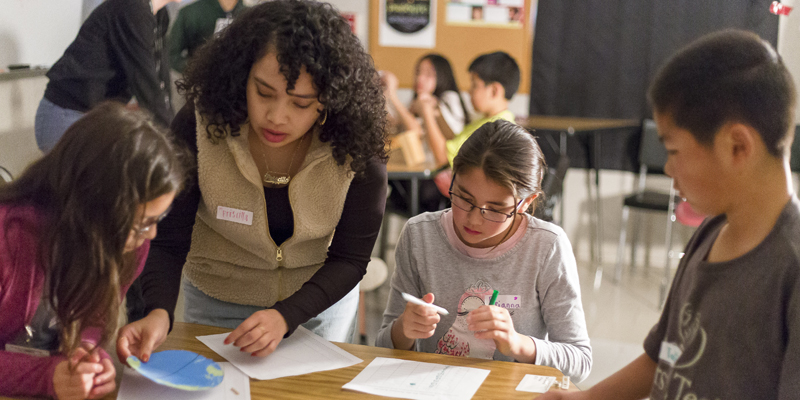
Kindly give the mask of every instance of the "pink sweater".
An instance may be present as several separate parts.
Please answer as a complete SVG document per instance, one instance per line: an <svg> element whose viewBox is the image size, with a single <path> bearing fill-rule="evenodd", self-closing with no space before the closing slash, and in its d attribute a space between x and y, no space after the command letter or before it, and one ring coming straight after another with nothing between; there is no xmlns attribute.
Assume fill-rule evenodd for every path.
<svg viewBox="0 0 800 400"><path fill-rule="evenodd" d="M19 207L13 208L6 205L0 205L0 375L0 395L9 396L55 396L52 379L56 365L67 358L63 356L39 357L5 351L5 344L14 339L16 335L24 329L24 325L30 322L39 304L44 283L44 273L38 262L38 237L42 222L42 215L32 207ZM150 244L148 240L137 251L137 270L135 276L141 274ZM87 328L82 334L82 341L97 343L100 337L100 328ZM6 218L13 218L24 223L6 225ZM123 297L130 284L122 288Z"/></svg>

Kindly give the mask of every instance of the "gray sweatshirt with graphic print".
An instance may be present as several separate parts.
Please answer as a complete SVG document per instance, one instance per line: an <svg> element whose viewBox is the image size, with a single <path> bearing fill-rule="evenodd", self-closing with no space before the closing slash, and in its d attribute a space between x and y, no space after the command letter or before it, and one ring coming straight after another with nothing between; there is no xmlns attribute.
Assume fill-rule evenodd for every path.
<svg viewBox="0 0 800 400"><path fill-rule="evenodd" d="M476 259L461 253L449 243L440 222L443 211L418 215L407 222L401 234L396 251L396 267L382 325L376 341L377 346L392 348L391 326L407 305L400 293L405 292L420 298L431 291L435 296L434 303L447 309L451 314L442 317L432 337L416 341L416 351L476 357L507 361L514 360L497 351L493 341L476 339L466 327L466 315L470 311L488 303L493 291L498 289L499 295L495 305L509 309L516 332L532 337L537 349L535 364L554 367L578 382L587 377L591 369L592 357L580 295L579 282L575 259L567 236L560 227L524 214L528 220L527 229L522 239L512 248L494 258Z"/></svg>

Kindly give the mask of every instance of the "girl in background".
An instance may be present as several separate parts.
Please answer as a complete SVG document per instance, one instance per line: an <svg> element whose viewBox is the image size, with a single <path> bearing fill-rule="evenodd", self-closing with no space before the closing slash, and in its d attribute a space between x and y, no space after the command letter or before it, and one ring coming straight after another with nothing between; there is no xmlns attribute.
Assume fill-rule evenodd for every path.
<svg viewBox="0 0 800 400"><path fill-rule="evenodd" d="M460 133L469 119L467 108L461 96L449 61L441 55L432 53L424 56L419 60L415 69L414 94L414 99L408 108L399 99L397 94L398 86L398 79L394 74L388 71L382 71L382 80L386 98L398 114L399 120L392 122L402 130L415 130L421 134L424 132L437 165L443 165L447 163L445 141Z"/></svg>
<svg viewBox="0 0 800 400"><path fill-rule="evenodd" d="M99 398L115 389L115 369L102 347L115 335L121 301L128 286L141 271L149 248L149 242L156 234L155 223L165 215L175 195L182 187L184 172L174 147L164 134L140 113L128 110L121 104L107 103L98 106L70 127L54 149L32 165L16 180L0 189L0 346L1 396L47 396L63 399Z"/></svg>
<svg viewBox="0 0 800 400"><path fill-rule="evenodd" d="M450 193L453 207L436 213L427 213L410 219L404 228L396 249L396 268L391 284L392 288L376 344L383 347L529 363L554 367L578 382L590 373L592 358L581 301L576 263L567 236L560 227L536 218L526 212L541 193L540 186L545 167L541 152L530 132L510 122L499 120L483 125L464 143L454 161ZM450 315L440 316L430 307L408 303L402 299L401 291L448 309ZM500 293L494 306L488 304L495 289Z"/></svg>

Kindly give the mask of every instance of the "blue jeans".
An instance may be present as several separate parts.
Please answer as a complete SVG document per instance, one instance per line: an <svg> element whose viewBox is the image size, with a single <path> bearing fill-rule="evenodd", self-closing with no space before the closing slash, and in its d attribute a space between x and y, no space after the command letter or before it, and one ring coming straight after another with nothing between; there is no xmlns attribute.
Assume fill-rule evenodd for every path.
<svg viewBox="0 0 800 400"><path fill-rule="evenodd" d="M265 307L235 304L219 300L207 295L185 279L182 283L185 306L184 318L186 322L235 329L247 318L257 311L264 310ZM330 341L352 343L355 329L359 298L359 287L357 286L336 303L301 326Z"/></svg>
<svg viewBox="0 0 800 400"><path fill-rule="evenodd" d="M79 111L63 108L43 98L38 106L35 118L35 135L38 146L43 153L49 152L56 144L70 126L85 114Z"/></svg>

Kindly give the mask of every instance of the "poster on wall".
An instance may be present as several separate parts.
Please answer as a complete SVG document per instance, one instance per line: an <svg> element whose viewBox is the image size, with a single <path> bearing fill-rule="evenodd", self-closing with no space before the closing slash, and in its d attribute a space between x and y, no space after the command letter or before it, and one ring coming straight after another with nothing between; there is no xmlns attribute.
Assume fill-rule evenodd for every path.
<svg viewBox="0 0 800 400"><path fill-rule="evenodd" d="M380 46L390 47L435 48L436 18L436 0L380 0L379 42Z"/></svg>
<svg viewBox="0 0 800 400"><path fill-rule="evenodd" d="M524 0L447 0L446 15L446 23L449 25L458 25L476 27L491 27L495 28L500 27L521 29L524 25L525 16L524 7Z"/></svg>

